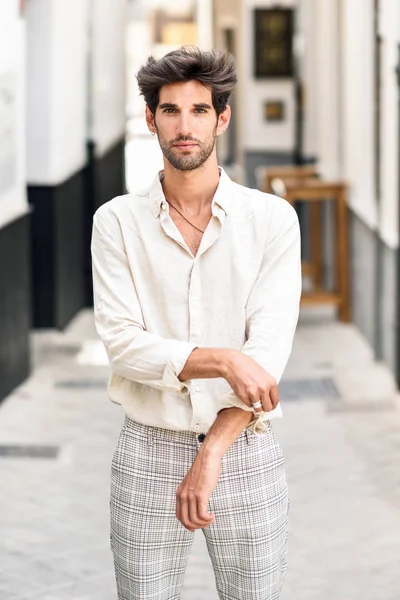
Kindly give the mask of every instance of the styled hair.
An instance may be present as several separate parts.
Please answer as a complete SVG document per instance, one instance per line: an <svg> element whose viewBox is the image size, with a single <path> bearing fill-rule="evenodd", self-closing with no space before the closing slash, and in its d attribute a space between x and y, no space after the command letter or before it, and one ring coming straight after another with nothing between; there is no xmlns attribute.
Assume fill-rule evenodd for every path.
<svg viewBox="0 0 400 600"><path fill-rule="evenodd" d="M232 55L224 52L205 51L196 46L185 45L165 55L162 59L157 60L152 56L148 58L147 63L141 67L137 74L139 90L150 110L154 115L159 102L159 92L161 87L173 83L195 80L209 88L212 94L212 100L217 116L225 110L230 95L237 81L235 63Z"/></svg>

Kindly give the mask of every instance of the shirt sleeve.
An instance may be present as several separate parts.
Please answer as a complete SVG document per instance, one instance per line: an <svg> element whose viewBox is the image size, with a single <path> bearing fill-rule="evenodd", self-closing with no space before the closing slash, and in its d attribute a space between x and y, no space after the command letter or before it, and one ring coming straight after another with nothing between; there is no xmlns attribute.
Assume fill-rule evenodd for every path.
<svg viewBox="0 0 400 600"><path fill-rule="evenodd" d="M243 353L251 357L279 382L281 378L290 355L298 319L301 293L301 266L300 229L296 212L290 204L276 197L277 206L272 217L260 271L249 297L246 307L246 341L242 349ZM248 407L236 397L230 388L221 398L220 409L236 406L252 412L252 408ZM281 413L280 404L274 410L255 417L248 427L257 433L265 430L263 423L269 419L273 412Z"/></svg>
<svg viewBox="0 0 400 600"><path fill-rule="evenodd" d="M184 394L188 392L187 383L179 381L178 376L196 345L175 339L166 339L146 331L138 296L121 235L116 227L112 227L96 213L94 217L91 244L94 299L94 312L96 329L105 347L111 368L114 373L133 381L161 390L168 390Z"/></svg>

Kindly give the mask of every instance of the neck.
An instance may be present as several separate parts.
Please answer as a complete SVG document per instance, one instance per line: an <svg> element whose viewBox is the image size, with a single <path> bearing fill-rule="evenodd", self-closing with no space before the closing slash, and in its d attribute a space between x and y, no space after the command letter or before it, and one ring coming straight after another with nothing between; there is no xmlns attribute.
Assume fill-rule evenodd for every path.
<svg viewBox="0 0 400 600"><path fill-rule="evenodd" d="M190 214L195 215L199 214L210 207L211 202L219 183L219 172L217 162L215 156L215 160L208 160L199 168L192 171L180 171L176 169L166 160L164 160L164 177L162 181L162 185L165 197L179 209L189 209Z"/></svg>

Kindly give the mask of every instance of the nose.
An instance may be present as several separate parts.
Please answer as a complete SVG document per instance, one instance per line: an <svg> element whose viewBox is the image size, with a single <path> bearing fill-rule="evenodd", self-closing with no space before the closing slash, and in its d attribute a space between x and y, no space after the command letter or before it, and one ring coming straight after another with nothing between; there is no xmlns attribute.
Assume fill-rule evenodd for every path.
<svg viewBox="0 0 400 600"><path fill-rule="evenodd" d="M179 119L177 125L177 135L184 136L191 136L190 115L183 112L179 115Z"/></svg>

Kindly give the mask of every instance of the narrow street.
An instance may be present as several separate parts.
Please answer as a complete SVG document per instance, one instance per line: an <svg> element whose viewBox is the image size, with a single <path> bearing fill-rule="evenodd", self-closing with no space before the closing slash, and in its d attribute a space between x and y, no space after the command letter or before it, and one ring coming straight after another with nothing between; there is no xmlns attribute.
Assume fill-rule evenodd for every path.
<svg viewBox="0 0 400 600"><path fill-rule="evenodd" d="M386 368L373 363L370 350L353 325L342 325L316 310L302 314L291 359L280 389L285 418L274 426L287 456L287 471L291 494L291 526L289 572L281 600L398 600L400 596L398 561L400 554L400 434L400 414L392 377ZM64 333L52 331L35 332L32 339L35 361L34 375L0 405L0 534L0 600L24 599L49 600L116 600L112 562L108 539L108 500L110 459L123 419L122 409L108 401L105 389L108 371L102 346L97 340L90 311L82 311ZM197 533L186 577L182 600L217 600L213 575L201 533Z"/></svg>
<svg viewBox="0 0 400 600"><path fill-rule="evenodd" d="M261 0L58 0L0 0L0 600L117 600L109 532L109 500L112 456L125 418L123 409L108 399L109 362L93 325L92 261L101 281L112 270L107 294L95 292L106 308L108 295L131 307L132 295L118 274L124 259L114 236L116 225L99 233L98 258L90 253L93 214L111 199L145 190L163 168L163 208L172 207L172 219L160 209L161 195L153 194L155 218L142 228L148 207L136 196L129 197L119 222L146 329L165 335L148 321L155 315L179 338L189 337L194 344L222 344L214 306L220 307L233 340L244 324L251 340L275 291L278 299L267 316L280 325L290 322L290 311L281 319L286 287L295 284L294 227L272 200L263 207L263 195L231 187L217 189L217 163L235 183L282 197L298 211L301 231L302 309L290 360L279 387L284 418L271 422L285 454L290 498L289 567L280 600L400 600L400 47L400 0ZM182 590L182 600L218 600L212 568L202 531L197 531ZM189 271L188 254L182 275L166 257L169 230L182 236L195 254L211 217L208 244L215 244L217 263ZM256 295L267 281L261 308L244 294L257 275ZM214 316L209 341L202 333L202 321ZM133 263L151 284L143 294ZM181 336L176 326L177 318L190 325ZM152 313L152 299L166 300ZM144 368L154 360L143 351ZM117 300L110 316L121 315ZM105 328L112 328L105 311ZM232 277L220 278L223 268Z"/></svg>

